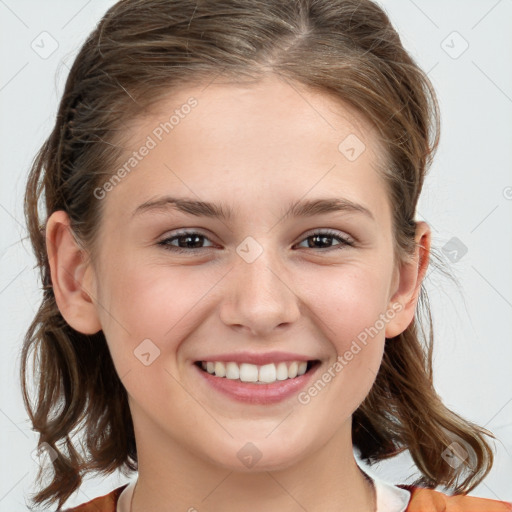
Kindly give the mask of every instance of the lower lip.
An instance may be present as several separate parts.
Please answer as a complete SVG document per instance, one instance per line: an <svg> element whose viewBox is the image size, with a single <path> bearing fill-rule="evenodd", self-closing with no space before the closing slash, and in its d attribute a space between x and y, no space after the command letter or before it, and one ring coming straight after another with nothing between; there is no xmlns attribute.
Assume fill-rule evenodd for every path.
<svg viewBox="0 0 512 512"><path fill-rule="evenodd" d="M297 394L307 384L314 374L318 370L319 364L317 363L304 374L294 378L267 384L245 383L238 380L228 379L224 377L217 377L201 369L195 364L193 365L196 370L205 380L210 385L218 391L240 402L256 404L268 404L280 402Z"/></svg>

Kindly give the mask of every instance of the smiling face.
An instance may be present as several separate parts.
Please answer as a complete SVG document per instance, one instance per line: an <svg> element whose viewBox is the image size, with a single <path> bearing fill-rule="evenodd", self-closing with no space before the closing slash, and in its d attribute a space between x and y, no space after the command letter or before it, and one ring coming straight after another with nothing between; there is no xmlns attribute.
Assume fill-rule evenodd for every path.
<svg viewBox="0 0 512 512"><path fill-rule="evenodd" d="M92 293L94 314L106 337L118 373L128 393L136 433L139 461L176 456L179 452L240 472L251 468L243 461L244 454L261 456L256 468L285 468L333 443L340 447L350 445L350 417L369 392L380 365L386 336L396 335L413 317L393 306L410 287L400 276L393 254L392 217L386 187L375 166L382 159L371 126L330 97L290 85L273 77L246 87L226 84L184 89L158 104L153 113L133 125L131 143L126 159L135 158L127 175L103 196L104 217L99 231L98 258L85 275L84 288ZM242 380L248 380L255 367L229 364L230 379L203 370L222 372L228 362L270 364L259 376L262 380L279 378L274 384L242 383L235 374L242 367ZM295 384L293 362L310 361L307 372ZM193 96L197 102L192 109L183 107Z"/></svg>

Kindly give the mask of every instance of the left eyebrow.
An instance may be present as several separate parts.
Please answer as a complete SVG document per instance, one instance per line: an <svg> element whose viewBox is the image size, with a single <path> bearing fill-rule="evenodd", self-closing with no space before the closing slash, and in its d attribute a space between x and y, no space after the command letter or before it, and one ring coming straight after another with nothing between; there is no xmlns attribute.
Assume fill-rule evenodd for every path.
<svg viewBox="0 0 512 512"><path fill-rule="evenodd" d="M201 216L228 220L232 218L234 213L232 209L223 203L219 204L203 201L165 196L146 201L138 206L132 213L132 217L143 212L156 211L166 211L170 208L175 209L184 213L196 216ZM373 220L375 219L371 211L363 205L344 198L321 198L307 201L301 200L294 202L282 213L283 218L294 217L306 217L335 212L361 213Z"/></svg>
<svg viewBox="0 0 512 512"><path fill-rule="evenodd" d="M361 213L373 220L375 219L371 211L366 207L345 198L322 198L318 199L304 201L299 200L291 204L284 215L284 219L290 216L299 217L304 217L337 212Z"/></svg>

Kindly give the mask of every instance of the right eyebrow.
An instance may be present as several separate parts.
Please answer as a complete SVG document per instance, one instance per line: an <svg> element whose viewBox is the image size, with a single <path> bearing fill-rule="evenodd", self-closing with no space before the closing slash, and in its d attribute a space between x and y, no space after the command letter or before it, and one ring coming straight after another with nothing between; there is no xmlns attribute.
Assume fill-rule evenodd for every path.
<svg viewBox="0 0 512 512"><path fill-rule="evenodd" d="M141 204L132 212L132 216L146 212L164 212L171 208L187 214L216 218L227 220L231 219L233 215L232 209L227 206L222 204L218 205L210 202L165 196L149 200Z"/></svg>

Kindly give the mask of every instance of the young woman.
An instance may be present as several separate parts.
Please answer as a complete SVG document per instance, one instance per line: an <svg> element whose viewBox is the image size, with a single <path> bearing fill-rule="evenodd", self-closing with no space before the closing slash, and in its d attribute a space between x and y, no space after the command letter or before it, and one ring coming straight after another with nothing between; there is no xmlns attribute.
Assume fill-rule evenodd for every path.
<svg viewBox="0 0 512 512"><path fill-rule="evenodd" d="M44 300L26 336L22 357L22 380L26 407L52 462L52 478L32 501L62 506L88 473L138 470L138 480L71 510L83 512L240 511L510 511L512 504L466 496L489 472L493 457L484 430L445 408L432 386L430 317L422 284L430 257L430 228L415 219L415 208L439 138L438 106L431 84L402 46L384 11L368 0L233 0L192 2L172 0L123 0L111 8L85 43L71 68L53 132L38 155L26 188L26 215L44 286ZM409 450L423 477L414 485L394 486L368 476L357 464L353 449L369 464ZM37 365L37 394L34 402L29 395L29 355ZM38 211L38 199L45 199L46 219ZM433 490L442 485L454 496Z"/></svg>

